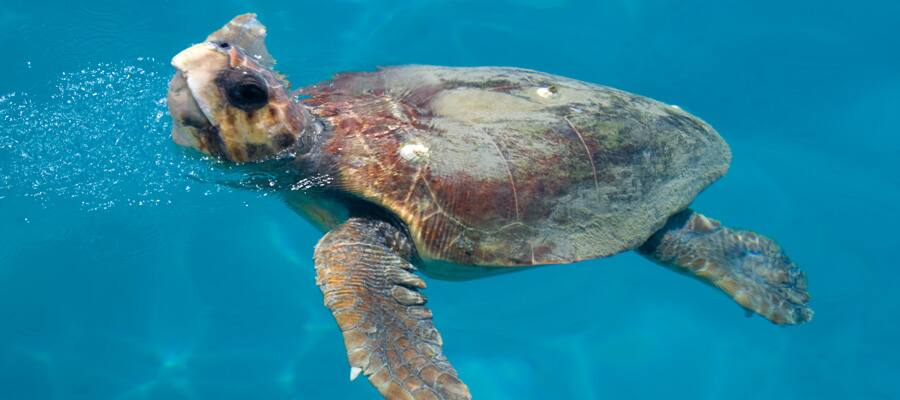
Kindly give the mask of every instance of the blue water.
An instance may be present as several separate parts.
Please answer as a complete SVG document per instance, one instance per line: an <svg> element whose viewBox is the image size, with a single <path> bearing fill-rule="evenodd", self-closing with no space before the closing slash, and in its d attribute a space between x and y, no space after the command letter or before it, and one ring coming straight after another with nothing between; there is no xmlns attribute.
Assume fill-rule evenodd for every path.
<svg viewBox="0 0 900 400"><path fill-rule="evenodd" d="M749 227L776 238L808 273L816 319L804 326L781 328L745 313L717 291L659 267L633 254L461 283L430 281L427 293L449 356L477 399L900 399L900 300L897 263L900 187L900 5L894 1L638 1L276 1L42 2L4 0L0 9L0 279L0 399L315 399L378 398L364 378L350 383L342 340L315 284L311 253L319 234L267 192L234 191L216 183L230 174L171 144L164 100L171 56L241 12L256 11L269 29L269 48L295 85L311 84L335 72L406 63L521 66L609 85L678 105L712 123L733 147L734 161L730 173L696 199L695 208L730 225Z"/></svg>

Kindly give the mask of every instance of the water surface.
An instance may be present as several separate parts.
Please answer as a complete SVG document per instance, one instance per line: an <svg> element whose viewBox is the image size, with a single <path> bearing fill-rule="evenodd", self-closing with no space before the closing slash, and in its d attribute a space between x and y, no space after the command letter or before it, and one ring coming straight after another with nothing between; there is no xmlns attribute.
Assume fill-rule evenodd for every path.
<svg viewBox="0 0 900 400"><path fill-rule="evenodd" d="M406 63L521 66L609 85L678 105L713 124L731 145L735 159L729 174L699 197L694 207L733 226L748 227L776 238L808 273L816 318L805 326L781 328L744 312L716 291L631 255L460 283L430 281L427 293L449 356L477 399L636 399L675 398L710 399L900 399L900 356L895 343L900 335L896 227L900 225L900 71L900 7L897 2L866 0L853 3L799 1L538 1L132 2L94 1L52 4L11 0L0 6L0 39L5 45L0 84L0 397L6 399L254 399L377 398L365 380L350 383L341 337L315 286L311 254L320 234L265 191L237 191L215 183L230 173L170 144L164 99L171 56L237 14L253 10L270 29L269 49L295 85L311 84L335 72Z"/></svg>

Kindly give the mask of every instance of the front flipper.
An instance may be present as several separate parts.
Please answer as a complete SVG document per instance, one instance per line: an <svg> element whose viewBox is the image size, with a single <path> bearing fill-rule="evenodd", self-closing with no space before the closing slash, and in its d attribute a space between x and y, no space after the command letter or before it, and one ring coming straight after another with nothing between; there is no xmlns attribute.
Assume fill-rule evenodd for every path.
<svg viewBox="0 0 900 400"><path fill-rule="evenodd" d="M665 227L655 234L638 251L654 261L699 278L723 290L742 306L761 315L776 324L796 324L809 321L813 315L812 309L806 304L810 297L806 290L806 277L799 267L790 260L773 240L753 232L724 227L718 222L687 209L669 219Z"/></svg>
<svg viewBox="0 0 900 400"><path fill-rule="evenodd" d="M318 285L323 293L326 305L332 312L342 332L351 368L351 380L362 371L386 399L438 399L442 400L471 399L469 391L441 351L441 338L433 324L430 310L424 306L426 300L417 290L425 287L424 281L414 274L415 268L409 261L413 251L412 245L403 232L387 223L373 220L353 218L326 234L316 247L314 255Z"/></svg>

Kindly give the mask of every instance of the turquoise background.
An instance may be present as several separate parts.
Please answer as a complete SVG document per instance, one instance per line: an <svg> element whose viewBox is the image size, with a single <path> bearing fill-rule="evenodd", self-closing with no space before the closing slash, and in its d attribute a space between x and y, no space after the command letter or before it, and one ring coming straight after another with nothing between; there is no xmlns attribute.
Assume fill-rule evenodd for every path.
<svg viewBox="0 0 900 400"><path fill-rule="evenodd" d="M334 72L408 63L522 66L616 87L680 106L714 125L732 146L735 161L729 174L699 197L694 207L733 226L748 227L776 238L808 273L816 319L804 326L781 328L744 312L716 291L650 263L635 254L460 283L431 281L426 291L449 356L477 399L900 399L900 301L897 262L900 189L900 3L893 1L569 1L262 1L46 2L5 0L0 8L0 281L0 399L315 399L378 398L365 379L350 383L341 337L316 288L310 254L320 234L269 194L233 191L213 182L229 176L169 142L164 100L171 56L244 11L257 12L269 29L269 49L297 87L328 78Z"/></svg>

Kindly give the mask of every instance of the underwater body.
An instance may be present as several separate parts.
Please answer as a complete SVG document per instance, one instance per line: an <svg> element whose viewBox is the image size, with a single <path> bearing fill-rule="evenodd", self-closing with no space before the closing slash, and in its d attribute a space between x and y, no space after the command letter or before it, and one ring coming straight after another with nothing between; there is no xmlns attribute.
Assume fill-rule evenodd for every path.
<svg viewBox="0 0 900 400"><path fill-rule="evenodd" d="M329 78L334 72L412 63L525 67L620 88L679 106L711 123L729 143L735 156L728 174L698 197L692 206L734 226L753 228L776 239L808 273L816 316L810 324L784 329L751 317L716 291L651 264L633 254L464 282L428 281L427 296L448 355L476 398L653 398L658 397L895 398L897 298L891 292L891 228L897 221L897 143L891 134L897 120L897 56L885 49L896 48L895 5L879 4L850 10L819 5L815 13L768 4L738 5L548 2L351 4L218 6L214 10L171 7L158 11L103 4L38 12L18 3L3 11L0 30L22 61L10 63L0 87L0 215L5 246L0 251L0 391L14 398L375 398L378 393L362 381L348 383L343 344L313 279L312 247L321 234L273 196L262 179L256 191L237 190L222 182L243 178L241 172L207 161L170 143L165 97L169 57L240 12L257 11L269 27L268 46L297 87Z"/></svg>

